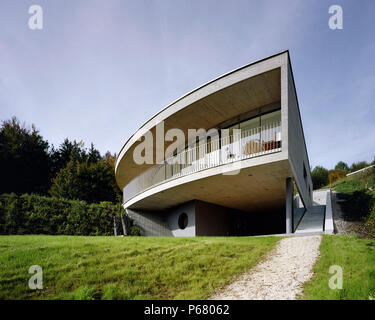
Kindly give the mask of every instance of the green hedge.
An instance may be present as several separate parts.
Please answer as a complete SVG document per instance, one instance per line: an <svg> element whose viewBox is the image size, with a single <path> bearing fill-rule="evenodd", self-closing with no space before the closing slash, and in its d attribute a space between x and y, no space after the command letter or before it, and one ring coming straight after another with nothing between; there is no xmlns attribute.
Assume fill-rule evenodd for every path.
<svg viewBox="0 0 375 320"><path fill-rule="evenodd" d="M108 202L103 202L99 204L89 204L83 201L61 199L35 195L30 195L26 194L19 196L15 194L2 194L0 197L0 234L38 234L61 235L113 235L113 216L119 216L123 211L121 205Z"/></svg>

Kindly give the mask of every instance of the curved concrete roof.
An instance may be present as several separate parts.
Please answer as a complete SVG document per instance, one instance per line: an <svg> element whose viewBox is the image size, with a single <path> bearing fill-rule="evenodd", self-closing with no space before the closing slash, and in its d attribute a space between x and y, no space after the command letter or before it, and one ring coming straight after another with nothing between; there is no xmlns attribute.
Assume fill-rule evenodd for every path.
<svg viewBox="0 0 375 320"><path fill-rule="evenodd" d="M258 61L235 70L205 84L173 102L147 122L130 137L121 150L115 166L116 181L121 189L141 173L153 165L146 164L142 165L135 164L133 160L133 151L142 136L149 130L155 135L155 127L160 122L164 120L165 132L172 128L183 129L187 138L187 130L203 128L207 130L252 110L280 102L280 67L288 61L288 50L268 58ZM161 159L155 159L155 142L154 145L154 164ZM165 150L169 144L165 142Z"/></svg>

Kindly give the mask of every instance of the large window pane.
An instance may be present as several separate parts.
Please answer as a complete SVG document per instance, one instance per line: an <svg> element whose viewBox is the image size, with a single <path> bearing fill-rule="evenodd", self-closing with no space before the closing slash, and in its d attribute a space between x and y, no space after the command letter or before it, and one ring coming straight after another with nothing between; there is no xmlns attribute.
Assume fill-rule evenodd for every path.
<svg viewBox="0 0 375 320"><path fill-rule="evenodd" d="M277 123L281 121L281 110L277 110L277 111L272 112L261 116L261 126L270 125Z"/></svg>
<svg viewBox="0 0 375 320"><path fill-rule="evenodd" d="M256 117L245 121L240 124L240 127L242 132L253 129L258 128L260 125L260 117Z"/></svg>

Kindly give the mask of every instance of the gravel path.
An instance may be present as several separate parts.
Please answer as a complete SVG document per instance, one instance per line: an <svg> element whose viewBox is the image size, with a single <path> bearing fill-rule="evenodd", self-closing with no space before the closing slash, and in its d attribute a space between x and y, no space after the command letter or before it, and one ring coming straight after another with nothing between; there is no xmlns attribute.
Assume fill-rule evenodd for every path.
<svg viewBox="0 0 375 320"><path fill-rule="evenodd" d="M216 300L226 299L230 300L261 300L265 299L270 300L278 299L285 300L295 299L297 295L302 294L303 284L313 276L312 268L319 255L319 248L321 240L321 236L308 236L284 238L278 242L275 249L269 253L265 260L256 265L249 273L243 275L236 281L222 289L209 299Z"/></svg>

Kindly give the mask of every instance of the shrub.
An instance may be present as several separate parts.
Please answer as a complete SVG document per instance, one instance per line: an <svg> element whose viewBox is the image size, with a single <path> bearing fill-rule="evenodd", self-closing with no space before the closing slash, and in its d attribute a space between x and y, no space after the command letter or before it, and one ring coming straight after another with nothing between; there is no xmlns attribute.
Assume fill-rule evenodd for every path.
<svg viewBox="0 0 375 320"><path fill-rule="evenodd" d="M120 204L115 204L108 202L104 202L97 204L89 204L83 201L61 199L35 195L30 195L26 194L19 196L15 194L2 194L0 197L0 234L39 234L62 235L113 235L113 217L121 214L123 210Z"/></svg>
<svg viewBox="0 0 375 320"><path fill-rule="evenodd" d="M347 221L367 221L368 216L369 217L373 199L371 193L363 189L361 190L356 190L352 192L349 192L338 194L338 198L345 201L340 205L343 213L344 219Z"/></svg>
<svg viewBox="0 0 375 320"><path fill-rule="evenodd" d="M130 236L141 236L141 232L139 227L135 225L133 225L132 227L131 225L130 232Z"/></svg>
<svg viewBox="0 0 375 320"><path fill-rule="evenodd" d="M374 204L371 209L369 217L367 219L366 224L366 228L369 236L375 238L375 204Z"/></svg>
<svg viewBox="0 0 375 320"><path fill-rule="evenodd" d="M338 180L343 178L347 175L346 174L344 170L335 169L337 170L330 170L328 176L329 183L333 183Z"/></svg>
<svg viewBox="0 0 375 320"><path fill-rule="evenodd" d="M365 161L361 161L359 162L353 163L350 168L350 171L353 172L357 171L366 167L370 165Z"/></svg>
<svg viewBox="0 0 375 320"><path fill-rule="evenodd" d="M64 169L59 171L53 181L50 193L53 197L75 200L83 200L90 203L95 203L103 201L111 201L115 202L121 199L121 192L116 183L114 175L114 166L108 161L102 159L92 163L88 160L81 162L70 160Z"/></svg>

